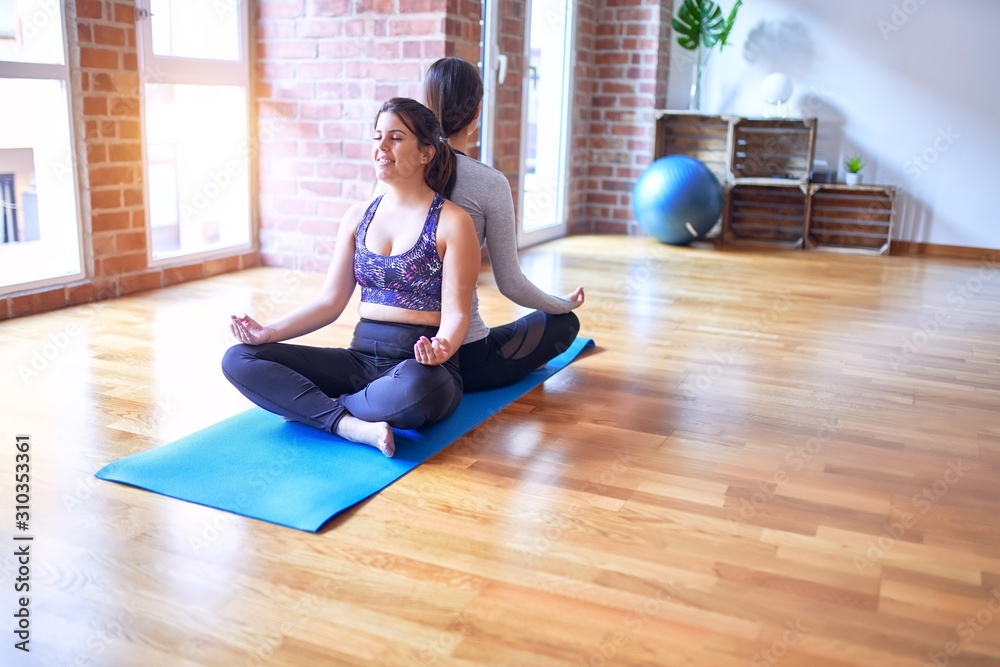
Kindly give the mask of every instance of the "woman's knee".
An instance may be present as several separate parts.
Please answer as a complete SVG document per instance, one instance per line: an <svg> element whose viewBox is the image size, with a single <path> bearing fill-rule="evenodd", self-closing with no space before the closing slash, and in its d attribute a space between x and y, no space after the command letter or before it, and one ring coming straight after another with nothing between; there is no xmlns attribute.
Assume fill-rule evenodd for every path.
<svg viewBox="0 0 1000 667"><path fill-rule="evenodd" d="M394 370L394 377L400 382L403 391L412 395L422 395L434 393L453 383L453 379L450 372L441 365L431 366L422 364L414 359L408 359L399 363Z"/></svg>
<svg viewBox="0 0 1000 667"><path fill-rule="evenodd" d="M580 329L580 322L578 316L571 311L566 313L552 316L553 320L562 331L566 332L567 336L570 340L575 339Z"/></svg>
<svg viewBox="0 0 1000 667"><path fill-rule="evenodd" d="M461 395L461 387L451 372L443 366L429 366L421 364L415 360L405 360L397 366L393 376L400 382L398 389L402 395L407 397L421 421L432 422L442 419L452 413Z"/></svg>
<svg viewBox="0 0 1000 667"><path fill-rule="evenodd" d="M239 375L243 367L254 358L254 347L243 343L239 343L228 348L223 356L221 364L223 372L227 377L231 377Z"/></svg>

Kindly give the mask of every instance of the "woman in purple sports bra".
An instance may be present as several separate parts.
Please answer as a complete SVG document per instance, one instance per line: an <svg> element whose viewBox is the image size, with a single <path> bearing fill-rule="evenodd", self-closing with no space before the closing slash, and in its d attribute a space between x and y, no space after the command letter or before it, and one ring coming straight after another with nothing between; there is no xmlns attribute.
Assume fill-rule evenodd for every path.
<svg viewBox="0 0 1000 667"><path fill-rule="evenodd" d="M247 315L231 317L231 332L241 342L226 351L222 363L223 373L242 394L264 409L357 442L375 447L391 458L395 451L391 427L415 428L444 419L454 411L464 393L457 353L468 332L472 295L478 274L480 255L473 223L466 212L446 199L455 183L455 154L443 140L439 122L425 106L409 98L393 98L384 104L374 120L373 159L377 178L385 184L385 192L369 204L358 204L348 210L340 224L333 258L321 293L300 308L270 324L261 325ZM316 331L341 317L357 285L361 285L360 319L348 349L322 348L280 342Z"/></svg>

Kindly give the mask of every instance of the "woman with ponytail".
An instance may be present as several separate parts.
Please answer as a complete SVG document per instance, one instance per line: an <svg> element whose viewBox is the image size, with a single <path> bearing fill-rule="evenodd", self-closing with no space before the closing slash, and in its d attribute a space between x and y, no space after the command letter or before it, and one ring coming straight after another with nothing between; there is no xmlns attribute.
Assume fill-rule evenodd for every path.
<svg viewBox="0 0 1000 667"><path fill-rule="evenodd" d="M442 130L432 111L409 98L392 98L376 114L372 138L372 158L377 178L384 184L384 193L369 204L358 204L349 209L341 222L331 265L321 292L304 306L266 326L245 315L231 317L230 329L239 342L225 353L222 364L224 374L248 399L271 412L376 448L390 458L395 451L391 427L415 428L444 419L454 411L464 393L457 353L468 332L471 301L481 259L472 221L466 212L446 199L456 182L456 155L442 138ZM348 349L320 348L280 342L318 330L340 318L359 283L361 287L360 319Z"/></svg>
<svg viewBox="0 0 1000 667"><path fill-rule="evenodd" d="M470 139L475 134L482 105L483 85L477 68L460 58L449 57L438 60L428 70L424 84L425 101L439 120L448 143L458 153L456 182L450 198L471 215L480 244L488 247L492 271L499 291L516 304L537 310L513 322L488 329L478 313L478 296L473 294L470 328L461 349L460 366L466 392L500 387L516 382L566 349L579 332L579 319L571 311L584 303L584 289L579 287L564 298L546 294L525 277L520 269L516 239L516 224L510 185L502 173L464 155Z"/></svg>

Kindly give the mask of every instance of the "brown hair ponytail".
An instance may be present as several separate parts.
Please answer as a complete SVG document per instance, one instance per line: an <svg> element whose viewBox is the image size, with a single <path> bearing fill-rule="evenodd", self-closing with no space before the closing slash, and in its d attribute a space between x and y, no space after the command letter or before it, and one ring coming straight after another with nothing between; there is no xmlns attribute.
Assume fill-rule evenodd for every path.
<svg viewBox="0 0 1000 667"><path fill-rule="evenodd" d="M483 84L478 69L470 63L458 57L445 57L434 62L427 71L424 82L424 94L425 102L439 120L445 137L449 138L468 126L476 119L483 96Z"/></svg>

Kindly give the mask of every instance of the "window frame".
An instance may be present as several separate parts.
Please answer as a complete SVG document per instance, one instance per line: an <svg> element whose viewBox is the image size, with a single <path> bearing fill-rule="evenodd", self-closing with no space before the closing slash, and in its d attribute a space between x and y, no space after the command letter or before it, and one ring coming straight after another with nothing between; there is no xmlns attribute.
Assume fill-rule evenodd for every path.
<svg viewBox="0 0 1000 667"><path fill-rule="evenodd" d="M144 172L149 170L148 139L144 113L146 106L146 84L172 84L242 86L246 103L247 143L249 148L247 162L249 230L246 243L173 254L162 257L154 257L151 215L146 216L147 232L147 260L150 268L165 268L224 258L257 251L259 246L257 201L255 189L257 174L255 151L256 116L252 95L253 88L252 63L254 44L250 11L251 0L208 0L214 5L234 8L239 13L239 56L237 60L220 60L157 55L153 52L151 0L136 0L136 38L140 79L139 83L141 107L143 111L141 126L142 161ZM148 211L150 178L143 178L144 203Z"/></svg>
<svg viewBox="0 0 1000 667"><path fill-rule="evenodd" d="M59 21L62 39L62 63L37 63L0 60L0 80L12 79L19 80L49 80L62 82L65 96L67 125L66 130L69 143L69 148L66 158L67 162L62 164L72 181L71 186L74 197L77 271L0 286L0 297L6 297L13 294L67 285L86 279L88 275L88 255L84 248L85 232L81 205L82 193L77 146L77 120L78 114L77 93L71 73L70 60L70 36L69 13L64 6L60 6ZM34 251L38 252L37 248L29 248L28 252ZM16 250L16 245L9 250Z"/></svg>

